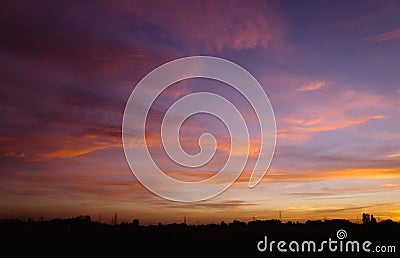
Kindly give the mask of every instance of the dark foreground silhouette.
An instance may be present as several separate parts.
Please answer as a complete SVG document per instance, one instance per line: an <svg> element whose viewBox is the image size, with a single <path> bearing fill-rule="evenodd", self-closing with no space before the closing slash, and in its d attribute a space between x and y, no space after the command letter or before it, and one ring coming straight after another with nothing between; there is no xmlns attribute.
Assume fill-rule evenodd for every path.
<svg viewBox="0 0 400 258"><path fill-rule="evenodd" d="M400 251L400 224L389 220L378 222L368 219L363 220L363 224L357 224L344 220L310 221L303 223L282 222L278 220L257 220L246 223L235 220L231 223L200 225L177 224L141 226L138 220L128 223L124 222L116 225L109 225L91 221L90 216L80 216L75 218L65 219L55 219L48 221L42 221L7 219L0 221L0 244L3 252L10 250L13 258L27 255L35 257L115 257L120 255L126 257L154 257L161 255L165 257L176 256L195 257L199 255L206 255L212 257L221 256L270 257L355 257L399 257ZM366 240L372 243L368 247L369 252L364 251L362 245ZM333 249L336 245L336 252L329 249L329 238ZM377 252L375 246L381 247L385 252ZM359 249L358 253L354 241L359 241ZM284 252L278 250L278 242L282 242L280 246ZM316 246L314 252L313 245L310 241L314 242ZM327 241L322 248L320 243Z"/></svg>

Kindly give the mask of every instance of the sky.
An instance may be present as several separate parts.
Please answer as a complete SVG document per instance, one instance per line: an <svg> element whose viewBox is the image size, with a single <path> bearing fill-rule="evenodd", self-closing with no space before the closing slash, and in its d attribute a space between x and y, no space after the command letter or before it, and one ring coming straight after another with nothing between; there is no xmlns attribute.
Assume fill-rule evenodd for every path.
<svg viewBox="0 0 400 258"><path fill-rule="evenodd" d="M279 218L279 211L284 221L297 221L342 218L357 222L363 212L371 213L380 220L389 219L400 221L400 12L399 1L120 1L56 1L5 1L0 11L0 111L0 217L35 218L70 217L88 213L94 220L110 223L116 212L120 221L139 219L142 224L182 222L184 217L189 224L217 223L223 221ZM160 126L163 115L171 104L187 94L204 91L221 95L233 102L247 120L251 138L249 160L242 174L228 190L209 200L191 203L181 203L163 199L147 190L137 179L128 166L122 144L122 122L125 106L132 91L143 77L157 67L175 59L195 55L205 55L223 58L242 66L256 78L269 97L276 119L277 141L274 157L267 173L256 187L249 189L248 182L260 139L254 112L243 97L223 83L204 79L190 79L172 85L153 104L146 126L146 140L152 156L168 175L179 180L196 181L214 176L226 162L230 145L229 134L221 121L209 115L201 114L190 117L182 126L180 138L184 150L193 155L199 151L198 137L205 132L213 133L217 141L216 156L206 166L195 169L184 169L168 160L160 140Z"/></svg>

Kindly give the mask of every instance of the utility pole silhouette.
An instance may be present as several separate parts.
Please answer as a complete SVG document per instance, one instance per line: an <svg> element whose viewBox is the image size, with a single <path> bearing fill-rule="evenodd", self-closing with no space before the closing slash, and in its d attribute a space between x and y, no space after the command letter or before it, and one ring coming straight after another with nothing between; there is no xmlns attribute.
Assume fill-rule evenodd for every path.
<svg viewBox="0 0 400 258"><path fill-rule="evenodd" d="M282 221L282 214L280 210L279 213L279 220Z"/></svg>
<svg viewBox="0 0 400 258"><path fill-rule="evenodd" d="M186 216L185 214L183 224L186 224Z"/></svg>
<svg viewBox="0 0 400 258"><path fill-rule="evenodd" d="M118 224L117 223L117 213L115 213L114 218L114 225Z"/></svg>

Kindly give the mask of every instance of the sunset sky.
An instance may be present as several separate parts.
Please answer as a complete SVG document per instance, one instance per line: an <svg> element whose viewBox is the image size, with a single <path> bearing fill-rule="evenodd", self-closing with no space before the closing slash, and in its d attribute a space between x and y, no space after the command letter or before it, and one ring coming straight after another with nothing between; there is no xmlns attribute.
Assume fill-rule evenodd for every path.
<svg viewBox="0 0 400 258"><path fill-rule="evenodd" d="M142 224L182 222L185 215L189 224L227 221L278 218L280 210L284 221L343 218L355 221L365 211L380 219L400 219L400 1L116 1L84 1L77 3L66 1L6 1L0 9L0 111L0 217L39 218L70 217L88 213L96 221L101 214L102 222L109 223L116 212L120 221L138 218ZM259 132L254 125L254 113L240 95L222 83L203 79L191 79L173 85L160 96L149 115L146 134L151 153L169 176L190 182L207 178L217 173L226 160L230 142L226 129L220 121L208 115L196 115L187 120L181 130L184 150L192 154L198 152L197 138L204 132L214 133L218 143L216 157L207 166L196 169L182 169L170 164L161 144L159 132L163 114L174 101L190 93L204 91L216 93L232 101L248 121L251 138L250 158L245 170L233 186L213 199L194 203L182 203L165 200L153 194L140 184L129 168L122 146L122 118L128 98L137 83L154 68L175 59L195 55L207 55L227 59L247 69L261 84L268 96L275 113L277 132L276 150L271 166L261 182L253 189L248 188L251 167L254 163L253 152L258 153Z"/></svg>

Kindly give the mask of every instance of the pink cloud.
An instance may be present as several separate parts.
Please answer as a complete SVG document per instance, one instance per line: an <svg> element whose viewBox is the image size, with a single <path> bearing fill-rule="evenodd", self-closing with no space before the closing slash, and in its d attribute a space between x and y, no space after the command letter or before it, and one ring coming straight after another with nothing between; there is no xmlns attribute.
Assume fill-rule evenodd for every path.
<svg viewBox="0 0 400 258"><path fill-rule="evenodd" d="M155 2L157 3L137 2L131 3L130 10L135 16L139 17L145 22L161 28L164 32L163 36L177 42L181 42L189 46L197 46L200 44L207 49L215 49L220 51L226 48L235 49L253 49L259 47L266 47L279 42L284 30L284 24L279 14L279 10L270 3L263 3L257 6L239 1L199 1L195 2L179 1L168 2L162 1Z"/></svg>
<svg viewBox="0 0 400 258"><path fill-rule="evenodd" d="M354 125L356 125L364 123L370 120L371 119L381 119L385 117L381 115L375 115L377 116L372 116L364 117L356 119L349 119L331 120L326 119L322 120L323 119L316 119L311 121L313 122L305 121L300 123L296 123L300 126L297 127L298 130L313 131L326 131L339 129Z"/></svg>
<svg viewBox="0 0 400 258"><path fill-rule="evenodd" d="M398 29L397 29L387 32L376 35L373 36L368 38L369 41L378 42L390 40L395 39L400 37L400 28Z"/></svg>
<svg viewBox="0 0 400 258"><path fill-rule="evenodd" d="M297 91L308 91L317 90L328 85L328 83L324 81L315 81L311 83L303 86L297 89Z"/></svg>
<svg viewBox="0 0 400 258"><path fill-rule="evenodd" d="M322 80L314 81L310 84L310 79L305 77L281 74L279 75L265 75L262 80L270 95L272 104L276 106L275 111L277 121L278 135L278 144L298 145L311 140L312 140L315 131L327 131L340 129L363 124L378 119L386 118L382 123L391 119L391 112L395 107L393 101L387 96L374 92L370 92L358 89L354 86L350 85L344 85L330 78ZM310 94L298 94L300 91L306 91ZM325 85L335 85L335 87L327 87ZM322 87L326 90L320 91ZM304 85L300 87L297 85Z"/></svg>

